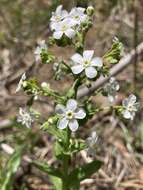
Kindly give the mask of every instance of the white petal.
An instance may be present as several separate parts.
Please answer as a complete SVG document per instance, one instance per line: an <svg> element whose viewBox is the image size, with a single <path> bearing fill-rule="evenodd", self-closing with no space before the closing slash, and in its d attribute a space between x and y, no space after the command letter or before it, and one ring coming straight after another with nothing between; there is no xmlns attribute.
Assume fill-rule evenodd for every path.
<svg viewBox="0 0 143 190"><path fill-rule="evenodd" d="M93 59L92 58L91 65L91 66L102 67L103 65L103 63L102 58L98 57L97 57Z"/></svg>
<svg viewBox="0 0 143 190"><path fill-rule="evenodd" d="M60 114L64 114L66 110L65 106L64 106L60 104L58 104L55 109L56 113Z"/></svg>
<svg viewBox="0 0 143 190"><path fill-rule="evenodd" d="M65 31L65 35L71 39L72 38L75 36L75 31L73 29L69 29Z"/></svg>
<svg viewBox="0 0 143 190"><path fill-rule="evenodd" d="M81 55L77 53L75 54L71 57L71 60L76 63L82 63L83 61L83 59Z"/></svg>
<svg viewBox="0 0 143 190"><path fill-rule="evenodd" d="M109 95L108 96L109 102L113 103L115 100L115 96Z"/></svg>
<svg viewBox="0 0 143 190"><path fill-rule="evenodd" d="M69 126L70 130L74 132L78 129L79 125L77 121L78 120L73 119L75 120L70 120L69 122Z"/></svg>
<svg viewBox="0 0 143 190"><path fill-rule="evenodd" d="M60 39L62 37L63 33L64 32L59 31L55 31L53 34L53 37L56 39Z"/></svg>
<svg viewBox="0 0 143 190"><path fill-rule="evenodd" d="M19 113L22 117L24 115L24 111L20 106L19 111Z"/></svg>
<svg viewBox="0 0 143 190"><path fill-rule="evenodd" d="M75 111L75 118L78 119L82 119L86 117L86 114L84 110L82 109L78 109L76 113Z"/></svg>
<svg viewBox="0 0 143 190"><path fill-rule="evenodd" d="M138 102L137 101L134 105L134 110L137 111L138 111L139 107L140 107L140 103Z"/></svg>
<svg viewBox="0 0 143 190"><path fill-rule="evenodd" d="M110 83L113 83L117 80L113 77L111 77L109 80Z"/></svg>
<svg viewBox="0 0 143 190"><path fill-rule="evenodd" d="M55 22L51 22L50 25L51 30L59 30L57 28L58 24Z"/></svg>
<svg viewBox="0 0 143 190"><path fill-rule="evenodd" d="M123 113L124 118L129 119L133 118L132 117L131 113L129 111L125 110Z"/></svg>
<svg viewBox="0 0 143 190"><path fill-rule="evenodd" d="M78 74L82 72L84 69L83 65L81 64L73 66L72 65L71 69L74 74Z"/></svg>
<svg viewBox="0 0 143 190"><path fill-rule="evenodd" d="M92 139L93 139L97 141L98 136L97 135L96 131L93 131L91 135Z"/></svg>
<svg viewBox="0 0 143 190"><path fill-rule="evenodd" d="M131 94L128 99L129 99L130 103L133 104L136 102L136 96L133 94Z"/></svg>
<svg viewBox="0 0 143 190"><path fill-rule="evenodd" d="M86 8L79 7L76 9L82 13L84 13L85 9Z"/></svg>
<svg viewBox="0 0 143 190"><path fill-rule="evenodd" d="M21 78L22 80L26 80L26 73L23 73L22 77Z"/></svg>
<svg viewBox="0 0 143 190"><path fill-rule="evenodd" d="M122 105L125 107L128 106L129 100L128 102L128 98L127 98L122 101Z"/></svg>
<svg viewBox="0 0 143 190"><path fill-rule="evenodd" d="M56 10L56 12L55 10L56 14L60 14L62 10L63 6L64 5L59 5Z"/></svg>
<svg viewBox="0 0 143 190"><path fill-rule="evenodd" d="M93 67L87 67L85 70L86 75L88 78L92 78L91 79L96 77L97 73L96 69Z"/></svg>
<svg viewBox="0 0 143 190"><path fill-rule="evenodd" d="M68 12L65 10L63 10L62 13L62 18L64 18L68 16Z"/></svg>
<svg viewBox="0 0 143 190"><path fill-rule="evenodd" d="M91 61L92 58L94 53L94 50L87 50L83 52L83 56L85 60L90 61Z"/></svg>
<svg viewBox="0 0 143 190"><path fill-rule="evenodd" d="M68 106L66 106L68 110L70 110L74 111L77 107L77 101L73 99L69 99L71 100L68 100L67 105Z"/></svg>
<svg viewBox="0 0 143 190"><path fill-rule="evenodd" d="M69 120L68 120L64 117L63 119L59 120L58 124L58 128L61 129L65 129L67 127Z"/></svg>

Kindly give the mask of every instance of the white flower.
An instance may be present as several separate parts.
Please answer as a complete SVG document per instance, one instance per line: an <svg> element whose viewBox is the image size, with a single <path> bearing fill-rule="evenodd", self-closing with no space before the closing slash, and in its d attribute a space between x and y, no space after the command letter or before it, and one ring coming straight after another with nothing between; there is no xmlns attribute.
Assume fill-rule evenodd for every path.
<svg viewBox="0 0 143 190"><path fill-rule="evenodd" d="M77 53L72 56L71 58L74 64L73 65L71 68L73 73L75 74L79 74L80 73L84 70L85 70L85 73L87 77L91 79L96 77L97 76L97 72L96 68L99 67L99 68L103 66L102 58L98 57L95 57L93 58L94 51L92 50L87 50L83 52L83 56L81 56L81 55Z"/></svg>
<svg viewBox="0 0 143 190"><path fill-rule="evenodd" d="M96 145L98 138L98 137L95 131L91 133L91 136L86 139L86 143L88 147L87 151L87 155L90 156L94 156L96 152Z"/></svg>
<svg viewBox="0 0 143 190"><path fill-rule="evenodd" d="M52 16L50 20L51 21L50 26L52 30L55 28L55 25L64 19L68 17L68 12L65 10L63 10L63 6L61 5L59 5L56 10L56 11L52 13Z"/></svg>
<svg viewBox="0 0 143 190"><path fill-rule="evenodd" d="M123 100L122 104L124 108L123 112L122 113L124 118L133 120L135 115L135 112L137 112L139 107L139 103L137 102L136 101L136 96L132 94L129 96L129 97Z"/></svg>
<svg viewBox="0 0 143 190"><path fill-rule="evenodd" d="M108 94L108 98L111 103L114 102L117 97L117 95L116 94L120 87L119 84L114 77L111 77L108 84L105 85L104 89L107 94Z"/></svg>
<svg viewBox="0 0 143 190"><path fill-rule="evenodd" d="M18 84L15 92L18 92L22 89L23 83L26 79L26 73L23 73Z"/></svg>
<svg viewBox="0 0 143 190"><path fill-rule="evenodd" d="M55 23L53 37L56 39L61 39L62 36L65 35L69 38L70 38L70 39L74 37L76 32L75 31L72 27L75 25L73 21L72 23L72 21L68 19L64 19L64 20L56 24Z"/></svg>
<svg viewBox="0 0 143 190"><path fill-rule="evenodd" d="M59 63L55 62L53 65L53 69L54 71L58 71L59 67Z"/></svg>
<svg viewBox="0 0 143 190"><path fill-rule="evenodd" d="M85 13L84 15L85 9L86 8L77 7L73 8L69 14L69 18L73 20L73 22L76 22L74 23L79 25L84 22L85 22L86 18L87 20L87 16Z"/></svg>
<svg viewBox="0 0 143 190"><path fill-rule="evenodd" d="M17 119L17 122L19 122L26 126L28 128L30 128L32 124L34 121L34 120L30 112L28 112L24 109L23 108L19 108L19 115Z"/></svg>
<svg viewBox="0 0 143 190"><path fill-rule="evenodd" d="M56 126L60 129L65 129L68 125L70 129L70 130L74 132L75 131L78 129L79 125L77 120L80 119L82 119L86 117L86 113L85 112L82 108L78 108L77 103L77 101L73 99L69 99L66 105L66 107L60 104L57 105L55 109L57 113L61 116L61 119L59 119L58 126Z"/></svg>
<svg viewBox="0 0 143 190"><path fill-rule="evenodd" d="M46 51L48 50L46 49L48 49L46 44L45 41L46 40L43 40L39 42L37 47L36 48L34 52L36 62L40 61L41 59L41 54L43 50Z"/></svg>

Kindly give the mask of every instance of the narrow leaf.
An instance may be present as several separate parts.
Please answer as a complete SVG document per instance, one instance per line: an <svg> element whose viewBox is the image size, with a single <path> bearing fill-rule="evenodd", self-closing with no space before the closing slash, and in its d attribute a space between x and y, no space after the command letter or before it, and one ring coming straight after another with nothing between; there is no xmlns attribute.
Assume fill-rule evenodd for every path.
<svg viewBox="0 0 143 190"><path fill-rule="evenodd" d="M22 149L19 149L15 151L8 162L4 173L3 175L2 184L1 182L1 187L0 189L3 190L10 190L14 188L12 188L13 186L12 187L13 177L15 173L16 173L19 167L21 160Z"/></svg>
<svg viewBox="0 0 143 190"><path fill-rule="evenodd" d="M61 172L57 169L55 169L47 164L48 163L42 163L38 161L33 161L32 164L39 169L44 172L50 175L61 178L62 176Z"/></svg>

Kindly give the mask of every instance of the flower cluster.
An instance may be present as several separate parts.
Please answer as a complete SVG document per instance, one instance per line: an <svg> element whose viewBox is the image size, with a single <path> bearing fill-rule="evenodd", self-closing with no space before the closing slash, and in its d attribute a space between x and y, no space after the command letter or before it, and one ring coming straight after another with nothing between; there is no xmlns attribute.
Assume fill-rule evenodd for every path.
<svg viewBox="0 0 143 190"><path fill-rule="evenodd" d="M139 107L139 102L137 102L137 99L135 95L131 94L128 98L124 99L122 103L123 107L123 109L122 113L124 118L133 120L135 116L135 113L138 111Z"/></svg>
<svg viewBox="0 0 143 190"><path fill-rule="evenodd" d="M103 63L102 58L98 57L94 57L93 59L94 51L92 50L86 50L83 52L83 56L77 53L72 56L71 59L73 62L72 67L71 65L71 69L74 74L78 74L84 71L85 71L85 73L87 77L87 78L91 79L96 77L98 72L97 73L97 68L101 68L103 65Z"/></svg>
<svg viewBox="0 0 143 190"><path fill-rule="evenodd" d="M82 108L78 108L77 101L73 99L69 99L66 105L66 108L64 105L58 104L55 109L58 114L59 114L60 118L58 122L57 127L60 129L65 129L68 125L70 129L70 130L74 132L75 131L78 129L79 125L77 120L80 119L84 119L86 117L86 113L85 112Z"/></svg>
<svg viewBox="0 0 143 190"><path fill-rule="evenodd" d="M63 6L61 5L59 6L58 6L55 12L54 11L50 20L50 27L53 32L54 30L53 37L56 39L61 39L63 35L64 35L70 39L71 39L75 36L76 32L81 24L85 22L88 16L85 13L85 9L80 7L76 7L72 9L69 13L65 10L63 10Z"/></svg>
<svg viewBox="0 0 143 190"><path fill-rule="evenodd" d="M34 119L31 113L26 110L22 108L19 108L19 115L17 119L17 122L21 123L27 127L28 128L30 128L32 124L34 121Z"/></svg>
<svg viewBox="0 0 143 190"><path fill-rule="evenodd" d="M104 90L107 94L108 98L111 103L114 102L117 97L117 91L118 91L120 87L118 81L115 81L117 80L113 77L111 77L109 81L110 82L106 84L104 88Z"/></svg>

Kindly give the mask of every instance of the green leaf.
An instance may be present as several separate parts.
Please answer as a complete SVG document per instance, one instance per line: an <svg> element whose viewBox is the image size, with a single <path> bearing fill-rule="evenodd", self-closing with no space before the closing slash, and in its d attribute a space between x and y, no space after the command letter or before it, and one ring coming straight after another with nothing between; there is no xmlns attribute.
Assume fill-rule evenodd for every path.
<svg viewBox="0 0 143 190"><path fill-rule="evenodd" d="M62 159L64 154L64 148L60 142L56 141L54 147L54 153L55 155L58 159Z"/></svg>
<svg viewBox="0 0 143 190"><path fill-rule="evenodd" d="M79 167L72 171L69 176L70 181L69 182L70 186L75 186L77 184L78 187L78 184L81 183L79 182L85 179L90 177L91 175L99 170L102 164L102 162L98 160L94 160L96 161L93 161L89 163Z"/></svg>
<svg viewBox="0 0 143 190"><path fill-rule="evenodd" d="M21 148L17 150L16 150L11 157L6 166L6 168L3 174L3 178L2 180L1 187L0 189L3 190L11 190L13 186L12 184L14 175L17 171L19 167L21 160L22 150Z"/></svg>
<svg viewBox="0 0 143 190"><path fill-rule="evenodd" d="M104 59L108 62L112 64L114 64L118 63L118 62L120 59L122 55L123 49L123 44L117 39L115 39L111 48L104 56Z"/></svg>
<svg viewBox="0 0 143 190"><path fill-rule="evenodd" d="M53 168L54 167L48 166L50 165L46 163L42 163L38 161L33 161L32 164L40 170L50 175L61 178L62 176L61 172L57 169Z"/></svg>
<svg viewBox="0 0 143 190"><path fill-rule="evenodd" d="M47 164L48 163L42 163L38 161L33 161L32 164L40 170L48 174L49 177L51 181L55 188L55 190L62 190L62 173L57 169L55 169Z"/></svg>
<svg viewBox="0 0 143 190"><path fill-rule="evenodd" d="M55 190L63 190L63 184L61 179L57 177L50 175L49 177L51 181L55 188Z"/></svg>

